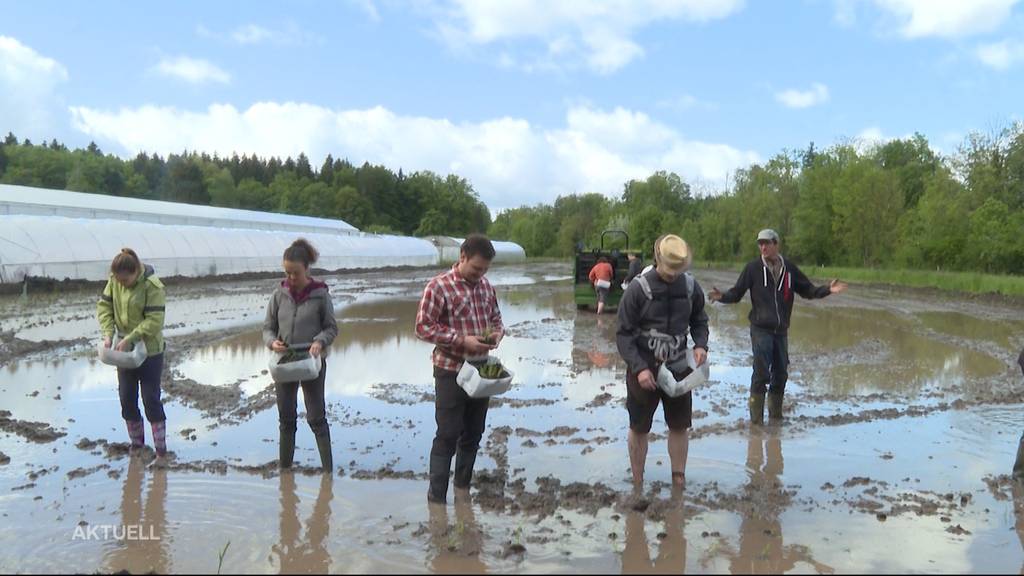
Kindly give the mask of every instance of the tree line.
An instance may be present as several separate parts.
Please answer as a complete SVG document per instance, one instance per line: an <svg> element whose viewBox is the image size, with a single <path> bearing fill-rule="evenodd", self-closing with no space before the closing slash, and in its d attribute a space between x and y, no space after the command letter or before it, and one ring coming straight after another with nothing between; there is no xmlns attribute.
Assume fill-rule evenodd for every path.
<svg viewBox="0 0 1024 576"><path fill-rule="evenodd" d="M259 158L255 155L224 158L193 152L160 156L141 153L131 160L103 154L95 144L71 151L57 141L35 145L9 134L0 146L0 182L135 197L343 219L363 230L421 236L437 234L460 236L477 231L520 244L530 256L570 257L579 245L596 246L603 230L620 229L629 233L630 245L650 256L654 241L662 232L678 232L691 243L699 261L743 261L757 254L753 239L760 228L772 227L782 235L785 254L806 265L932 269L1021 274L1024 269L1024 133L1024 124L1018 123L990 134L972 133L951 155L938 154L920 134L867 147L846 141L820 151L812 143L804 150L781 152L764 163L737 170L727 190L698 194L678 174L662 171L625 183L621 194L613 198L595 193L560 196L552 203L504 210L493 219L468 180L453 174L443 177L424 170L410 175L367 163L360 166L328 156L317 170L303 153L297 159Z"/></svg>
<svg viewBox="0 0 1024 576"><path fill-rule="evenodd" d="M234 155L227 159L193 151L163 156L140 153L131 160L104 153L92 142L87 148L71 150L56 140L38 145L9 133L0 145L0 183L14 184L128 197L342 219L362 230L420 236L435 235L461 236L487 230L492 217L467 179L451 174L443 177L425 170L409 174L366 163L359 167L328 155L317 170L305 154L285 159Z"/></svg>
<svg viewBox="0 0 1024 576"><path fill-rule="evenodd" d="M570 256L579 242L595 247L603 230L616 228L628 231L632 248L641 248L649 258L656 236L669 231L681 234L693 247L699 261L744 261L756 255L755 236L760 228L775 228L783 238L783 253L806 265L931 269L1024 274L1024 124L1017 123L993 134L971 133L954 153L945 156L934 151L920 134L867 147L854 142L839 143L823 151L811 145L804 150L780 153L766 162L736 171L730 189L716 194L694 195L690 186L674 173L658 172L645 179L626 182L620 197L610 199L596 193L560 197L551 205L526 206L500 213L489 229L492 237L518 242L532 256Z"/></svg>

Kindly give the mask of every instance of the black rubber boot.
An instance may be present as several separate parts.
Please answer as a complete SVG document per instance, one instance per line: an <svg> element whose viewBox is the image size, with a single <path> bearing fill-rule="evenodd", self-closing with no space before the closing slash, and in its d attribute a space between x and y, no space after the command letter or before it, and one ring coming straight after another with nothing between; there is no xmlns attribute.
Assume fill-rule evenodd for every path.
<svg viewBox="0 0 1024 576"><path fill-rule="evenodd" d="M765 393L751 395L749 401L750 421L752 425L762 425L764 421Z"/></svg>
<svg viewBox="0 0 1024 576"><path fill-rule="evenodd" d="M429 502L445 504L451 467L452 456L440 456L431 454L430 458L429 473L429 486L427 496Z"/></svg>
<svg viewBox="0 0 1024 576"><path fill-rule="evenodd" d="M321 465L322 471L329 473L333 471L333 459L330 434L329 429L325 429L322 433L316 436L316 442L321 461Z"/></svg>
<svg viewBox="0 0 1024 576"><path fill-rule="evenodd" d="M460 450L456 454L453 484L457 489L468 489L470 486L477 452L471 452Z"/></svg>
<svg viewBox="0 0 1024 576"><path fill-rule="evenodd" d="M1022 437L1019 443L1015 462L1012 471L1012 477L1018 481L1024 481L1024 437Z"/></svg>
<svg viewBox="0 0 1024 576"><path fill-rule="evenodd" d="M296 434L295 430L283 430L280 432L279 451L279 466L283 469L291 468L293 463L295 447L295 438Z"/></svg>
<svg viewBox="0 0 1024 576"><path fill-rule="evenodd" d="M783 419L783 394L769 393L767 397L769 420L780 421Z"/></svg>

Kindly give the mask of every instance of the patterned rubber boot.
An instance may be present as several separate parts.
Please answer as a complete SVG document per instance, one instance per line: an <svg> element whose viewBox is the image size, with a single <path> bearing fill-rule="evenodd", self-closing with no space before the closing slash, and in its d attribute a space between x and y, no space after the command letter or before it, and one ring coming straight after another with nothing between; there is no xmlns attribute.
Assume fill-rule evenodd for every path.
<svg viewBox="0 0 1024 576"><path fill-rule="evenodd" d="M139 454L145 445L144 423L141 421L134 421L126 420L126 426L130 440L130 445L129 454Z"/></svg>
<svg viewBox="0 0 1024 576"><path fill-rule="evenodd" d="M162 467L166 465L167 461L166 430L166 421L160 422L151 422L151 428L153 435L154 446L157 457L153 464L154 467Z"/></svg>

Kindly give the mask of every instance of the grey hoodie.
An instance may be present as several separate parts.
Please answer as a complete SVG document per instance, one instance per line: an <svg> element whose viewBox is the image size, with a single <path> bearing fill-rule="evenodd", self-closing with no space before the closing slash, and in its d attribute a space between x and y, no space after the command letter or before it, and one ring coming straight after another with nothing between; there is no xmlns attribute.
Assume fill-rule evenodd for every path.
<svg viewBox="0 0 1024 576"><path fill-rule="evenodd" d="M288 345L309 344L315 340L320 341L323 346L323 356L327 355L330 346L338 334L338 329L334 314L332 301L326 286L313 288L307 299L300 304L296 304L287 287L282 285L275 290L269 301L263 328L263 341L269 349L273 341L279 338Z"/></svg>

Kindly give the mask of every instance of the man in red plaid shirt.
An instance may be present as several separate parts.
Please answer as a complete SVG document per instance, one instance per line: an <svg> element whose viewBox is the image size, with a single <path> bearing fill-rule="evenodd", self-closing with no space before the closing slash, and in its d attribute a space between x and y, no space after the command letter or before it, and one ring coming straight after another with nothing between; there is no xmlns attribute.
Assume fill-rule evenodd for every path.
<svg viewBox="0 0 1024 576"><path fill-rule="evenodd" d="M435 417L437 428L430 455L428 501L445 504L452 458L456 459L453 484L456 488L468 490L476 457L484 430L489 398L473 399L456 383L456 376L467 358L485 356L500 343L504 330L494 288L484 277L495 255L493 244L486 236L475 234L466 238L461 247L459 262L449 271L435 277L427 284L420 302L415 328L418 339L436 344L432 355L435 384ZM489 332L490 339L483 337Z"/></svg>

